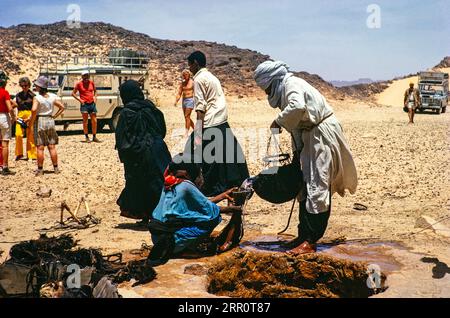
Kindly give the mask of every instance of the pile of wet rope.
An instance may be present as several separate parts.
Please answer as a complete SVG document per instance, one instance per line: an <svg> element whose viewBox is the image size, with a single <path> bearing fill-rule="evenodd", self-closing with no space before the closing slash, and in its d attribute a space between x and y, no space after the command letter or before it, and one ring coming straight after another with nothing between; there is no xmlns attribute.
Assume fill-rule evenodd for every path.
<svg viewBox="0 0 450 318"><path fill-rule="evenodd" d="M151 281L156 277L156 273L152 267L147 265L145 259L140 261L123 262L121 253L117 253L108 255L104 255L97 249L86 249L84 248L74 249L77 243L70 235L66 234L58 237L48 237L42 234L39 239L22 242L13 246L10 251L10 258L7 262L13 264L27 266L30 270L26 278L27 286L26 296L39 297L40 288L45 284L51 282L64 281L70 273L67 274L64 270L68 265L75 264L81 268L92 267L94 268L91 278L91 283L93 287L99 282L101 278L107 276L114 284L118 284L133 279L137 281L135 285L146 283Z"/></svg>

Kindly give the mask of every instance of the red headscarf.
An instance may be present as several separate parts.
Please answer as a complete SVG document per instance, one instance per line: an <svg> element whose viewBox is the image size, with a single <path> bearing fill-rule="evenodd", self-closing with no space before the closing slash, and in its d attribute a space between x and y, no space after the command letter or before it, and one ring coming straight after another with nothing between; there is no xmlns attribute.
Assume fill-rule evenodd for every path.
<svg viewBox="0 0 450 318"><path fill-rule="evenodd" d="M181 178L179 178L169 173L169 168L167 168L164 173L164 182L165 190L170 190L175 186L182 183L183 182L188 180Z"/></svg>

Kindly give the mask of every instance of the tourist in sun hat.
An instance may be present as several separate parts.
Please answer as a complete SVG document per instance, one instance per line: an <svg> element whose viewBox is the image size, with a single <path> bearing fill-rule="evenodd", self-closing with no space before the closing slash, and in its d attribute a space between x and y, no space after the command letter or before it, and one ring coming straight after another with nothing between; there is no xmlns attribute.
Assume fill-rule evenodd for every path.
<svg viewBox="0 0 450 318"><path fill-rule="evenodd" d="M56 130L54 119L63 113L64 109L64 105L58 100L56 95L48 92L48 78L44 76L40 76L34 83L37 93L33 100L32 115L28 122L34 123L34 133L35 143L37 147L37 162L38 168L36 171L36 177L44 174L43 166L44 160L44 152L46 146L48 148L53 165L55 173L59 173L58 160L56 146L58 143L58 136ZM53 114L55 105L59 109L54 116Z"/></svg>

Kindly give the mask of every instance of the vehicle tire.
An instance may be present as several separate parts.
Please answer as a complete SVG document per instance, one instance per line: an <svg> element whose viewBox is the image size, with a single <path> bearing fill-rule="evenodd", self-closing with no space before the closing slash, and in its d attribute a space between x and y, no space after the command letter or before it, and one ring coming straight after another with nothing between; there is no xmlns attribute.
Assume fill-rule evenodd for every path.
<svg viewBox="0 0 450 318"><path fill-rule="evenodd" d="M118 121L120 116L121 110L120 108L119 108L115 110L112 117L109 121L108 125L110 129L111 132L115 132L117 127Z"/></svg>
<svg viewBox="0 0 450 318"><path fill-rule="evenodd" d="M442 113L446 113L446 107L448 106L446 106L442 108Z"/></svg>
<svg viewBox="0 0 450 318"><path fill-rule="evenodd" d="M436 110L436 114L439 115L441 114L442 109L440 108Z"/></svg>

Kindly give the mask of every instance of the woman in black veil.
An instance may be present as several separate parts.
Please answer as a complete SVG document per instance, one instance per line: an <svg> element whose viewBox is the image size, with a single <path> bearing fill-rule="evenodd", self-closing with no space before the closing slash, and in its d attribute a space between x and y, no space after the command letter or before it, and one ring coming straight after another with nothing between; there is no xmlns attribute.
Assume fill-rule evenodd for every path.
<svg viewBox="0 0 450 318"><path fill-rule="evenodd" d="M164 172L171 160L171 155L164 141L166 133L166 126L163 114L150 100L146 100L138 82L133 80L129 80L120 86L120 95L125 107L121 112L115 134L116 144L120 160L124 165L126 185L117 201L121 211L121 216L140 220L146 224L158 202L164 185Z"/></svg>

